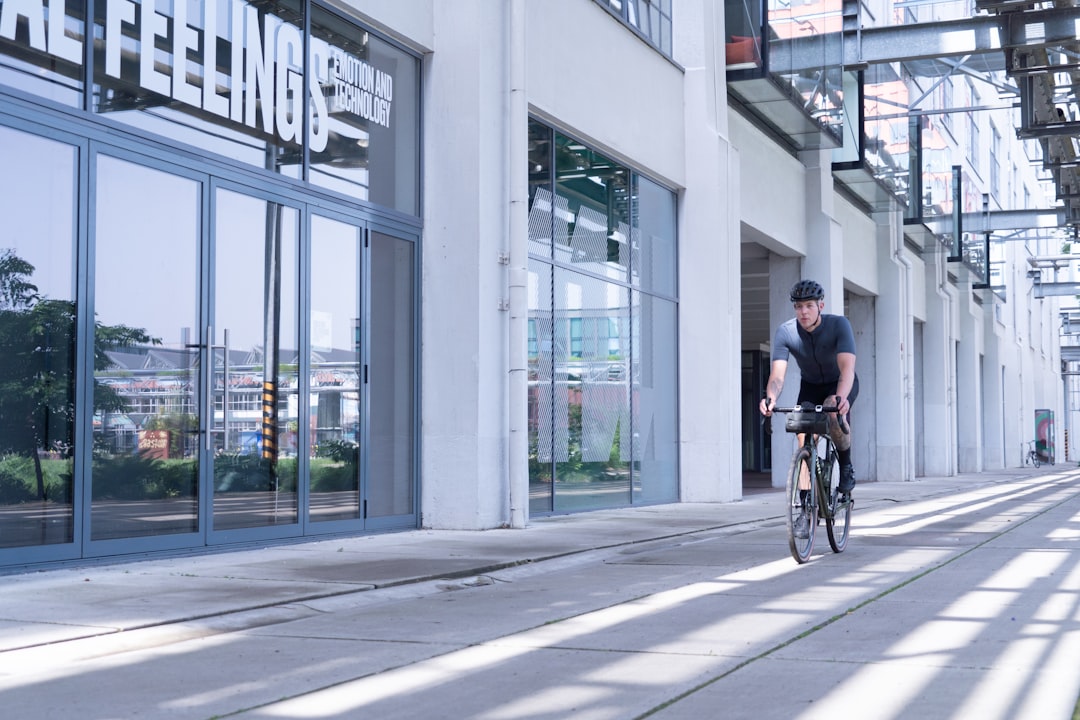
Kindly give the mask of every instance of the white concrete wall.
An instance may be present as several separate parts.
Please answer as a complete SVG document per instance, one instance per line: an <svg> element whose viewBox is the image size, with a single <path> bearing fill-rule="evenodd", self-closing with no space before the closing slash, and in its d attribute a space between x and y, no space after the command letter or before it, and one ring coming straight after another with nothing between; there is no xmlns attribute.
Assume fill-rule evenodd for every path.
<svg viewBox="0 0 1080 720"><path fill-rule="evenodd" d="M878 279L878 255L880 248L877 236L878 232L877 223L869 216L846 199L838 196L834 204L835 216L840 225L843 239L843 273L846 286L857 286L862 295L875 295L879 294ZM894 302L897 298L885 298Z"/></svg>
<svg viewBox="0 0 1080 720"><path fill-rule="evenodd" d="M738 113L730 111L728 115L731 143L739 152L739 209L741 221L752 227L763 235L770 250L787 256L807 254L806 201L806 169L798 159L781 148Z"/></svg>
<svg viewBox="0 0 1080 720"><path fill-rule="evenodd" d="M432 3L435 49L424 65L424 212L422 324L422 525L456 530L494 527L508 521L507 457L507 314L498 308L498 299L505 296L505 268L498 263L498 254L506 248L508 217L507 133L505 103L507 89L506 5L494 6L482 0L463 0L453 3Z"/></svg>
<svg viewBox="0 0 1080 720"><path fill-rule="evenodd" d="M429 52L434 48L435 0L340 0L343 6L347 8L365 23L392 38L418 52Z"/></svg>

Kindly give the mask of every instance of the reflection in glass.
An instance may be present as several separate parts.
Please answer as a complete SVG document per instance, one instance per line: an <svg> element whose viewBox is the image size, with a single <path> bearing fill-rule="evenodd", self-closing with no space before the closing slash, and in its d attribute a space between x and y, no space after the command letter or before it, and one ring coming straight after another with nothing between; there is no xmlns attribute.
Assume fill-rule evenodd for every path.
<svg viewBox="0 0 1080 720"><path fill-rule="evenodd" d="M14 37L0 36L0 84L19 89L70 106L80 107L83 101L84 51L86 7L85 0L68 0L55 6L64 9L64 15L58 19L63 29L60 33L51 26L53 19L50 15L55 4L50 2L43 11L40 1L32 22L20 6L8 0L5 21L10 22Z"/></svg>
<svg viewBox="0 0 1080 720"><path fill-rule="evenodd" d="M370 418L370 476L367 489L367 516L373 518L414 514L415 396L416 381L414 243L377 232L371 232Z"/></svg>
<svg viewBox="0 0 1080 720"><path fill-rule="evenodd" d="M628 170L572 139L555 133L556 195L555 208L560 220L565 216L567 223L555 223L555 258L561 261L574 264L581 269L623 282L627 281L630 261L630 174Z"/></svg>
<svg viewBox="0 0 1080 720"><path fill-rule="evenodd" d="M678 500L677 322L676 303L634 292L632 353L633 357L632 412L634 471L634 502L674 502Z"/></svg>
<svg viewBox="0 0 1080 720"><path fill-rule="evenodd" d="M635 203L634 224L631 235L633 252L631 266L631 277L633 284L643 290L672 296L676 296L676 201L674 193L635 173L633 177L634 199Z"/></svg>
<svg viewBox="0 0 1080 720"><path fill-rule="evenodd" d="M761 67L763 61L761 48L762 26L762 0L725 0L725 27L727 34L725 48L725 57L727 70L736 70Z"/></svg>
<svg viewBox="0 0 1080 720"><path fill-rule="evenodd" d="M799 100L806 111L837 139L842 138L843 112L842 27L842 0L828 0L813 4L791 3L787 0L768 0L767 13L767 36L770 47L769 70L773 77L787 84L793 96ZM781 57L789 59L786 66L779 65Z"/></svg>
<svg viewBox="0 0 1080 720"><path fill-rule="evenodd" d="M103 155L97 158L94 277L95 297L93 441L91 536L94 540L191 532L197 530L198 419L197 310L200 187L197 182Z"/></svg>
<svg viewBox="0 0 1080 720"><path fill-rule="evenodd" d="M214 397L213 448L213 530L219 530L297 523L298 341L298 272L299 212L294 208L224 190L216 191L215 228L213 344L222 344L228 332L226 347L215 348L212 385Z"/></svg>
<svg viewBox="0 0 1080 720"><path fill-rule="evenodd" d="M309 115L317 118L325 110L326 122L316 122L313 131L310 178L312 183L414 215L419 213L419 64L416 58L323 8L312 6L311 71L315 77L309 88L317 84L322 95L309 98Z"/></svg>
<svg viewBox="0 0 1080 720"><path fill-rule="evenodd" d="M556 445L555 511L581 510L629 504L632 433L630 422L630 365L629 290L625 287L557 268L554 275L554 393L567 398L567 440L565 446ZM562 422L557 417L555 427Z"/></svg>
<svg viewBox="0 0 1080 720"><path fill-rule="evenodd" d="M75 199L77 152L74 147L0 126L0 157L5 158L0 175L0 280L0 548L73 542L73 478L75 391L75 308L74 295Z"/></svg>
<svg viewBox="0 0 1080 720"><path fill-rule="evenodd" d="M353 225L313 214L311 221L310 420L309 428L312 457L310 467L310 520L318 521L360 518L359 485L359 455L361 442L360 357L361 344L360 301L360 252L363 230Z"/></svg>
<svg viewBox="0 0 1080 720"><path fill-rule="evenodd" d="M303 128L303 14L300 0L270 0L256 3L201 0L125 0L121 2L97 2L95 17L95 46L93 110L111 118L178 141L295 178L301 176ZM154 37L153 48L143 43L145 37ZM178 59L173 50L181 46L184 56Z"/></svg>
<svg viewBox="0 0 1080 720"><path fill-rule="evenodd" d="M552 257L552 236L566 237L567 203L564 197L558 197L559 209L553 213L553 207L551 187L551 163L552 129L531 119L529 125L528 155L529 169L529 253L548 258Z"/></svg>
<svg viewBox="0 0 1080 720"><path fill-rule="evenodd" d="M552 477L553 473L553 433L558 432L559 440L554 446L562 449L564 461L567 447L565 418L567 413L565 392L555 399L556 413L552 413L553 397L553 360L551 286L552 268L550 264L530 259L528 293L529 310L528 331L528 421L530 513L544 513L553 511ZM562 420L557 432L552 422L556 417Z"/></svg>

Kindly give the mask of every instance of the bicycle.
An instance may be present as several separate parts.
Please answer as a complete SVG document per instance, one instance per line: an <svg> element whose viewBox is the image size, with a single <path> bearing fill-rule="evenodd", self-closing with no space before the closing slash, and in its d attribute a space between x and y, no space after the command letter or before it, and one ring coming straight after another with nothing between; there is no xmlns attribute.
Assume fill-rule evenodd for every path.
<svg viewBox="0 0 1080 720"><path fill-rule="evenodd" d="M1029 448L1026 456L1025 457L1025 465L1031 464L1036 468L1040 468L1041 460L1039 454L1035 446L1036 442L1035 440L1026 442Z"/></svg>
<svg viewBox="0 0 1080 720"><path fill-rule="evenodd" d="M785 428L787 432L802 435L802 441L793 454L786 485L787 511L786 521L790 550L793 557L800 564L807 562L813 550L818 519L824 519L830 546L835 553L844 552L849 537L851 514L854 503L849 494L843 496L839 491L839 468L837 451L827 431L828 413L837 413L836 408L806 403L801 407L773 407L772 411L787 414ZM795 530L800 516L805 512L809 528L806 538L797 538ZM846 434L850 431L842 415L837 416L841 430ZM824 442L824 449L819 453L819 444Z"/></svg>

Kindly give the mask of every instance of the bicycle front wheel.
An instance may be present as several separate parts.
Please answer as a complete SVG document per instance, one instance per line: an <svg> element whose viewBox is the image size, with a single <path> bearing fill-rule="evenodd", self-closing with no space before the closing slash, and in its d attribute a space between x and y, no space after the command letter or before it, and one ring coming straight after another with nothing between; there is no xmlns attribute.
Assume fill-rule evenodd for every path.
<svg viewBox="0 0 1080 720"><path fill-rule="evenodd" d="M807 447L799 447L793 456L788 475L786 489L787 506L786 521L790 550L793 557L800 564L807 562L813 549L817 519L816 491L813 472L810 466L810 453ZM800 485L809 488L801 490Z"/></svg>
<svg viewBox="0 0 1080 720"><path fill-rule="evenodd" d="M830 546L835 553L843 552L846 547L849 534L851 513L853 502L848 494L846 501L842 501L838 488L840 479L839 461L834 455L831 459L830 466L831 470L824 484L828 489L827 503L830 511L826 514L826 528Z"/></svg>

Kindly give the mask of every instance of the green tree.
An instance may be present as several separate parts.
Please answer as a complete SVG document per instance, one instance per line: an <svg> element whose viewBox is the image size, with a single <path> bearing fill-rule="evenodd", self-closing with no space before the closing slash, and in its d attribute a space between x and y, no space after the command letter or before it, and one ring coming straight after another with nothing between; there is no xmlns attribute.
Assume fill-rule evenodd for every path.
<svg viewBox="0 0 1080 720"><path fill-rule="evenodd" d="M47 499L39 450L48 450L69 454L73 449L75 412L75 348L77 309L74 302L44 298L30 280L35 266L15 255L12 249L0 250L0 451L32 458L36 477L36 488L39 499ZM95 322L94 370L103 370L110 364L106 350L158 342L141 329L118 325L107 326ZM124 401L111 387L94 382L94 408L107 412L123 410Z"/></svg>

